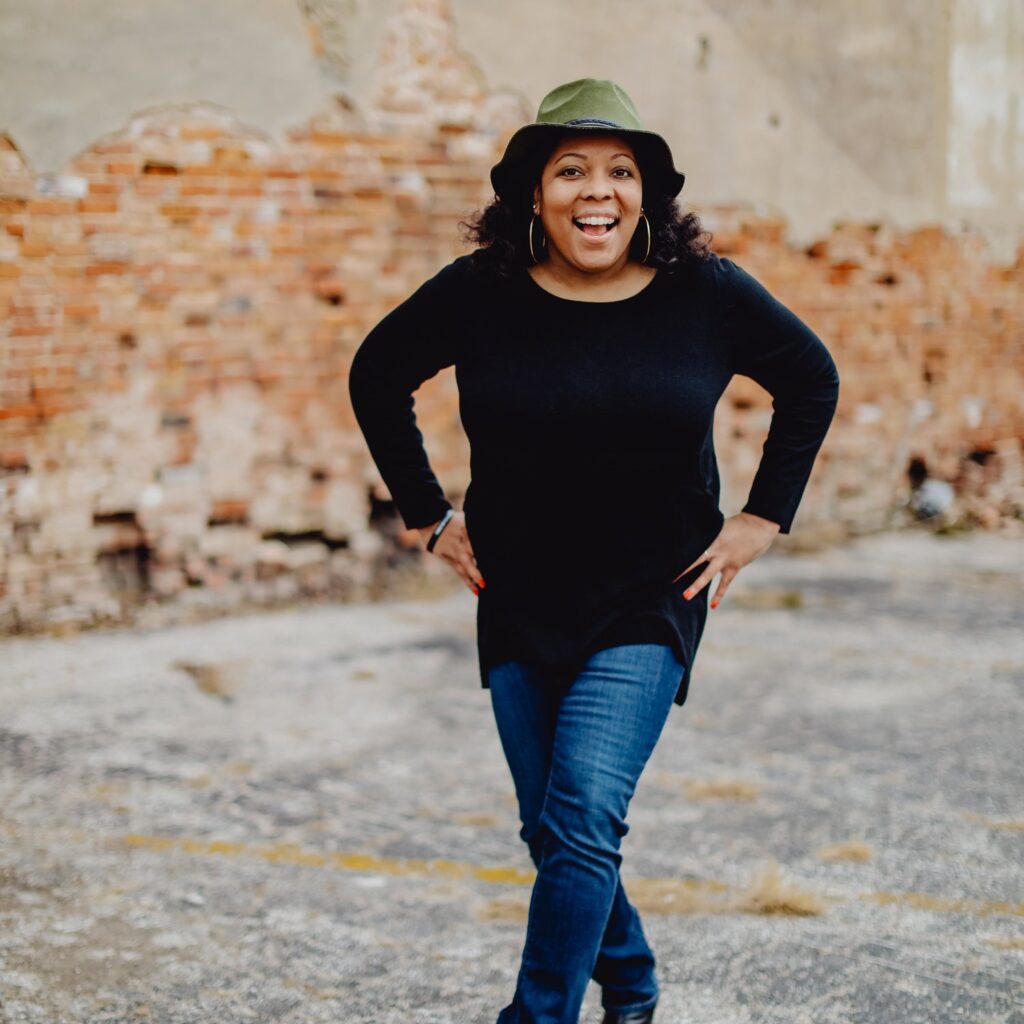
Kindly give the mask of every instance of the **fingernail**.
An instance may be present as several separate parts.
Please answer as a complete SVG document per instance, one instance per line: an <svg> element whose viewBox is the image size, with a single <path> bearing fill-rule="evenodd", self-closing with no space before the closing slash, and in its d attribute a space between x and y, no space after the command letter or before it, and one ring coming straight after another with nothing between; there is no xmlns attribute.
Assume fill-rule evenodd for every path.
<svg viewBox="0 0 1024 1024"><path fill-rule="evenodd" d="M683 597L688 600L691 598L691 594L688 590L683 592Z"/></svg>
<svg viewBox="0 0 1024 1024"><path fill-rule="evenodd" d="M485 581L481 577L480 586L483 589L486 585Z"/></svg>
<svg viewBox="0 0 1024 1024"><path fill-rule="evenodd" d="M475 596L479 596L479 588L478 588L474 586L472 589Z"/></svg>
<svg viewBox="0 0 1024 1024"><path fill-rule="evenodd" d="M711 604L712 609L716 608L718 604L718 602L717 601L713 601Z"/></svg>

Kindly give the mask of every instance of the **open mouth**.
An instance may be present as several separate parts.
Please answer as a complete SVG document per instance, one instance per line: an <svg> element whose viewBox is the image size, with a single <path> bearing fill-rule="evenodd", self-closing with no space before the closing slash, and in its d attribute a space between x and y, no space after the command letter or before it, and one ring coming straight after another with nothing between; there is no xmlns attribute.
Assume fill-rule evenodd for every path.
<svg viewBox="0 0 1024 1024"><path fill-rule="evenodd" d="M588 236L602 236L611 232L619 224L619 219L608 216L589 216L580 218L573 218L574 226Z"/></svg>

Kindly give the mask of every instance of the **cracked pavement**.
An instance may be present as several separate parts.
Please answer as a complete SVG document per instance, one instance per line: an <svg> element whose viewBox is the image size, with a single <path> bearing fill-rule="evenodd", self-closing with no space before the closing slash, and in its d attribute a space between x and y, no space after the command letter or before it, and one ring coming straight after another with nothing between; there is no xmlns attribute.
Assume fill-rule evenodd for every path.
<svg viewBox="0 0 1024 1024"><path fill-rule="evenodd" d="M434 599L301 607L185 625L0 641L0 1019L12 1022L343 1022L347 1024L491 1024L514 989L532 874L487 696L477 677L473 595L461 587ZM1024 1024L1024 540L979 533L946 537L911 529L861 538L814 554L771 551L743 570L707 623L687 703L674 708L630 807L622 873L659 960L659 1024L938 1024ZM600 1021L599 991L591 985L580 1021Z"/></svg>

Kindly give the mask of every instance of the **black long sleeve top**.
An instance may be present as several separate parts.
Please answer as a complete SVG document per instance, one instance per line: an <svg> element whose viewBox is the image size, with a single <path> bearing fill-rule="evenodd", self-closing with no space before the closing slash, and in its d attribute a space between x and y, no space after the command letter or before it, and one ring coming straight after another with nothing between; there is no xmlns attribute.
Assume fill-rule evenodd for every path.
<svg viewBox="0 0 1024 1024"><path fill-rule="evenodd" d="M414 413L413 391L443 368L454 364L462 423L471 446L471 479L463 504L467 532L485 584L477 600L477 636L481 685L488 687L487 668L509 658L570 671L595 650L623 643L669 643L685 668L674 702L684 704L707 613L708 586L689 601L680 595L704 564L676 584L672 580L716 538L724 521L712 432L715 406L734 373L751 377L772 395L773 416L744 510L775 522L787 534L838 402L839 375L829 351L812 330L734 261L716 255L670 273L662 268L640 292L621 301L595 302L561 298L540 287L526 271L505 279L486 272L472 252L445 266L374 326L354 356L349 379L350 398L368 448L407 528L433 524L451 507L430 466Z"/></svg>

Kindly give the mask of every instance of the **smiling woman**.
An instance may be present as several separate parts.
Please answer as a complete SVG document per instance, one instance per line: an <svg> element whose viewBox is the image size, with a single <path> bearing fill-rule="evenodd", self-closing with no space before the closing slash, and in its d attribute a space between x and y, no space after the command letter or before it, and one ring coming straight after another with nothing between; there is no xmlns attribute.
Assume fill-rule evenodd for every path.
<svg viewBox="0 0 1024 1024"><path fill-rule="evenodd" d="M600 260L577 261L575 270L591 275L588 281L577 279L577 294L592 286L591 299L601 301L602 282L624 269L634 289L644 281L629 264L674 271L707 259L710 237L694 212L684 212L675 199L685 177L674 169L666 146L659 136L643 131L615 132L627 123L590 119L568 128L569 122L547 122L526 126L510 140L504 159L491 171L496 199L462 225L466 239L479 245L478 262L502 277L517 276L525 269L552 291L568 297L573 288L567 230L551 216L551 205L566 201L577 232L594 238L614 237L614 259L605 267ZM592 215L616 221L611 229L598 226L584 233L584 223ZM599 175L604 186L593 192ZM607 192L609 199L592 198ZM638 190L640 202L631 200ZM554 234L555 250L549 247Z"/></svg>
<svg viewBox="0 0 1024 1024"><path fill-rule="evenodd" d="M496 199L467 226L480 247L440 270L374 328L357 351L348 376L354 412L407 528L417 529L428 550L445 560L476 596L480 681L489 688L498 732L513 778L525 840L537 869L517 987L496 1024L576 1024L589 980L600 983L605 1024L651 1024L659 994L654 955L618 876L629 801L671 707L685 701L716 575L715 607L738 571L789 529L836 404L839 378L829 352L813 332L736 263L708 252L698 220L675 205L684 181L663 138L642 128L629 97L613 82L586 79L561 85L542 100L536 122L518 129L491 174ZM744 508L727 520L721 512L712 427L715 407L734 373L752 377L772 394L774 412L758 470ZM455 366L460 417L470 443L471 479L461 511L454 512L429 464L414 414L413 392L443 367Z"/></svg>

